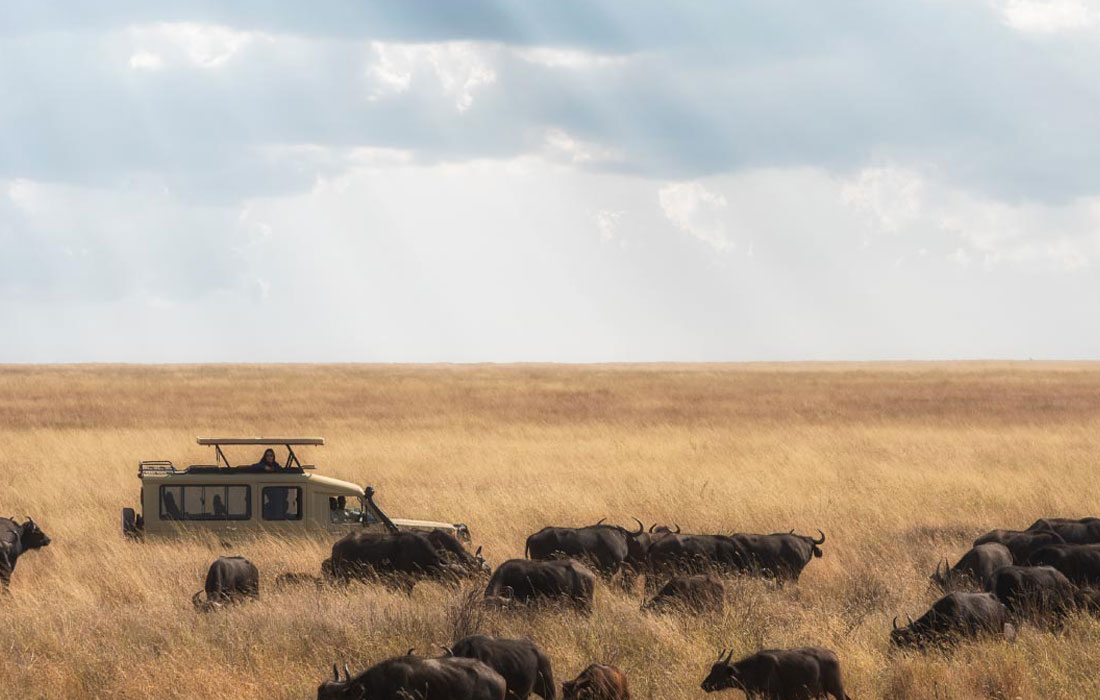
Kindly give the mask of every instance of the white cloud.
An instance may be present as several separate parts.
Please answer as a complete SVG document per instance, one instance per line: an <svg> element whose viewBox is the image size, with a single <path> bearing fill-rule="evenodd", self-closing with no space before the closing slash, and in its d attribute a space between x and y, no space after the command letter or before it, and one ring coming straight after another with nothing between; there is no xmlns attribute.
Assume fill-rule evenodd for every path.
<svg viewBox="0 0 1100 700"><path fill-rule="evenodd" d="M658 201L665 216L681 230L697 238L721 253L734 249L734 245L726 236L722 215L727 206L727 199L719 194L714 194L698 182L668 184L658 191Z"/></svg>
<svg viewBox="0 0 1100 700"><path fill-rule="evenodd" d="M367 68L368 77L372 84L369 97L375 100L408 91L419 73L433 76L442 92L454 100L457 111L464 112L472 106L475 92L496 81L497 75L491 63L491 55L497 51L496 47L477 42L459 41L419 44L372 41L370 47L373 57Z"/></svg>
<svg viewBox="0 0 1100 700"><path fill-rule="evenodd" d="M154 69L164 66L166 53L198 67L209 69L220 67L257 39L272 40L271 36L257 32L236 30L225 26L185 22L170 22L131 27L129 34L139 50L130 57L131 68Z"/></svg>
<svg viewBox="0 0 1100 700"><path fill-rule="evenodd" d="M129 64L132 69L139 70L155 71L163 67L164 62L161 56L155 53L148 51L138 51L130 57Z"/></svg>
<svg viewBox="0 0 1100 700"><path fill-rule="evenodd" d="M844 202L867 215L872 231L895 232L919 213L923 189L923 181L920 175L913 171L895 167L870 167L860 171L856 178L844 183L841 190L841 196Z"/></svg>
<svg viewBox="0 0 1100 700"><path fill-rule="evenodd" d="M1021 32L1042 34L1095 28L1100 22L1100 3L1095 0L998 0L995 4L996 9L1000 12L1005 23Z"/></svg>
<svg viewBox="0 0 1100 700"><path fill-rule="evenodd" d="M620 158L619 154L615 151L597 144L577 139L561 128L553 128L546 131L544 138L547 156L552 159L562 159L575 164L582 164L614 161Z"/></svg>
<svg viewBox="0 0 1100 700"><path fill-rule="evenodd" d="M515 55L522 60L551 68L561 68L575 70L622 66L631 60L629 56L606 55L573 49L550 47L529 47L515 50Z"/></svg>
<svg viewBox="0 0 1100 700"><path fill-rule="evenodd" d="M623 211L601 210L596 213L595 218L596 226L602 241L609 242L619 238L621 244L626 242L620 238L619 228L619 224L624 213Z"/></svg>

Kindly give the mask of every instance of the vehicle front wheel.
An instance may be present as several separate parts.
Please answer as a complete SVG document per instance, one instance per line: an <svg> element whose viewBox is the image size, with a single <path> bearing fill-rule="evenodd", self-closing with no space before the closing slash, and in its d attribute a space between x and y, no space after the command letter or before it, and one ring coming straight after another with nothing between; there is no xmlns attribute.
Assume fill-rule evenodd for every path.
<svg viewBox="0 0 1100 700"><path fill-rule="evenodd" d="M125 536L130 538L137 539L141 537L141 530L138 524L138 520L134 508L122 508L122 531Z"/></svg>

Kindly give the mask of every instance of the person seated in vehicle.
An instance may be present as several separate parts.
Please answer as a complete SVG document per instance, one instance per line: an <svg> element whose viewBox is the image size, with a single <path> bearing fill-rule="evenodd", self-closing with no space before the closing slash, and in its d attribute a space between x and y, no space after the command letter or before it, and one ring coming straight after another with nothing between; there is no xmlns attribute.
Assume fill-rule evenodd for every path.
<svg viewBox="0 0 1100 700"><path fill-rule="evenodd" d="M334 523L345 523L357 521L357 514L353 511L347 509L347 500L345 496L339 496L334 498L330 498L331 520Z"/></svg>
<svg viewBox="0 0 1100 700"><path fill-rule="evenodd" d="M265 450L260 461L250 466L251 469L258 471L273 472L281 469L281 467L276 459L275 452L271 447Z"/></svg>
<svg viewBox="0 0 1100 700"><path fill-rule="evenodd" d="M214 515L217 517L227 517L228 513L223 500L220 495L214 493L212 502Z"/></svg>

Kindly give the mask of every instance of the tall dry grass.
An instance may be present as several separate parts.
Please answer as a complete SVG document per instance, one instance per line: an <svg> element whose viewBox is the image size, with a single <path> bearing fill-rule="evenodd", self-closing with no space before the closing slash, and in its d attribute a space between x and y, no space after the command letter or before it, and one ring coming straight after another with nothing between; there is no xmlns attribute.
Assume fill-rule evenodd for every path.
<svg viewBox="0 0 1100 700"><path fill-rule="evenodd" d="M422 654L470 629L531 637L547 648L561 681L597 659L625 669L638 698L700 698L698 685L717 650L819 644L837 649L855 698L1096 698L1100 692L1100 622L1074 618L1060 635L1024 627L1017 643L969 644L949 654L889 654L886 637L894 614L920 614L934 598L926 579L940 557L956 557L979 532L995 527L1025 527L1038 516L1097 514L1100 509L1100 365L1028 364L544 367L204 366L182 367L0 367L0 514L36 517L55 543L20 560L10 597L0 599L0 698L309 698L334 661L360 667L415 646ZM378 501L393 515L467 521L493 562L522 554L524 537L545 524L587 524L607 515L615 521L679 522L687 532L825 530L825 558L811 562L799 584L779 590L760 581L736 580L724 615L699 618L640 614L640 595L600 588L594 615L476 612L463 605L464 592L423 584L409 597L373 587L275 593L270 582L280 571L316 571L328 545L323 541L250 540L234 548L260 565L266 588L262 601L211 615L195 615L188 601L220 547L214 542L128 544L119 535L119 508L136 502L138 459L167 458L179 464L209 460L193 436L213 434L324 434L330 445L311 454L325 473L378 487Z"/></svg>

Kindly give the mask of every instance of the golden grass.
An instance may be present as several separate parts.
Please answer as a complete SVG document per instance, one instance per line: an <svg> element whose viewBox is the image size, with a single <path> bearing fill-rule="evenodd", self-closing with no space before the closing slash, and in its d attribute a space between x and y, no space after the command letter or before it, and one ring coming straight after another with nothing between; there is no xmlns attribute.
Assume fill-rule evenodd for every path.
<svg viewBox="0 0 1100 700"><path fill-rule="evenodd" d="M892 615L923 612L934 598L926 581L938 558L961 554L975 535L994 527L1025 527L1039 516L1078 516L1100 512L1100 366L1087 364L946 364L841 365L405 367L352 366L0 367L0 514L36 517L55 543L20 560L9 598L0 599L0 698L310 698L333 661L348 661L354 670L414 646L424 654L472 624L489 633L530 636L549 650L560 682L596 659L623 667L638 698L691 699L718 649L821 644L837 650L855 698L1096 698L1100 692L1100 622L1075 618L1060 636L1026 627L1015 645L989 642L964 646L951 654L889 655L887 641ZM586 524L608 515L613 521L679 522L687 532L826 530L825 558L811 562L799 584L780 590L759 581L736 581L726 614L709 619L639 614L640 596L600 588L591 618L568 613L484 614L463 622L459 593L433 584L420 585L411 598L374 587L274 593L270 582L280 571L316 571L328 544L256 540L235 548L260 566L266 588L262 601L212 615L195 615L188 601L220 547L200 542L130 544L119 536L119 508L137 501L136 461L168 457L178 464L209 460L193 436L209 434L324 434L330 446L311 453L326 474L377 486L379 502L393 515L467 521L494 563L522 554L524 536L547 524Z"/></svg>

